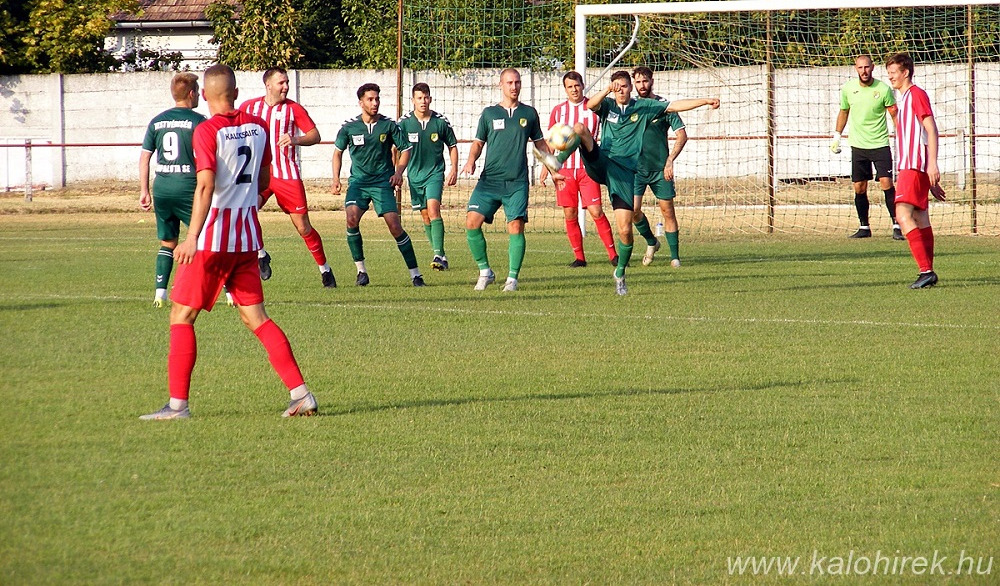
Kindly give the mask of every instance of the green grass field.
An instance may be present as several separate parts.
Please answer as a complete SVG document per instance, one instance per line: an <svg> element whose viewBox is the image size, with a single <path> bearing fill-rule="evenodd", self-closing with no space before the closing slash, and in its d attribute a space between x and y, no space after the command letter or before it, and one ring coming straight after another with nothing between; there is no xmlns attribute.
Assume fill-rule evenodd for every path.
<svg viewBox="0 0 1000 586"><path fill-rule="evenodd" d="M818 554L825 577L835 572L833 557L946 556L941 572L954 572L962 552L981 563L961 576L904 571L901 575L838 576L839 583L998 583L1000 556L1000 323L1000 248L995 238L939 237L936 265L942 284L928 291L907 289L917 272L905 244L882 238L732 236L683 240L684 267L671 270L666 255L648 268L633 260L627 297L615 297L610 269L595 237L588 237L589 268L566 269L571 257L563 234L530 234L520 292L472 291L476 273L461 233L447 234L451 272L426 274L429 287L414 289L383 224L364 222L372 286L356 289L339 214L321 211L316 216L341 287L324 291L306 250L283 215L267 214L265 230L275 275L265 286L269 313L289 336L307 381L320 402L321 417L283 420L287 396L258 342L224 304L198 320L199 361L194 373L191 421L139 422L166 401L167 309L151 309L155 228L137 214L0 216L0 373L0 584L104 583L393 584L811 583L822 580L811 563ZM793 577L731 572L735 556L801 557ZM487 235L498 277L506 272L506 236ZM430 259L421 229L410 225L422 264Z"/></svg>

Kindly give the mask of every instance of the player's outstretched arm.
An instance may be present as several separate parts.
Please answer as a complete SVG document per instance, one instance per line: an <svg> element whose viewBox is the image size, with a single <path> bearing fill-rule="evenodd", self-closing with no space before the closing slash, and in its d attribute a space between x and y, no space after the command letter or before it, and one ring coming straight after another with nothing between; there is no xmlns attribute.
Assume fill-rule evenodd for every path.
<svg viewBox="0 0 1000 586"><path fill-rule="evenodd" d="M698 98L696 99L683 99L670 102L666 109L667 112L682 112L691 110L703 106L708 106L712 109L718 109L721 101L717 98Z"/></svg>
<svg viewBox="0 0 1000 586"><path fill-rule="evenodd" d="M591 97L587 101L587 108L592 111L597 111L603 101L608 95L616 90L617 82L612 82L611 84L599 93Z"/></svg>

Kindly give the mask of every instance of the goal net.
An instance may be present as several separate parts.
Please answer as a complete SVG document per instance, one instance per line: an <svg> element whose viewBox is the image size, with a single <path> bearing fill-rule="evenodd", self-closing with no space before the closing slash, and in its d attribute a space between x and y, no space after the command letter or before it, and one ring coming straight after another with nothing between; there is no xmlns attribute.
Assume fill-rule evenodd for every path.
<svg viewBox="0 0 1000 586"><path fill-rule="evenodd" d="M702 109L682 114L690 140L675 165L678 217L684 232L708 234L740 232L843 233L856 227L848 137L839 155L828 149L840 102L840 87L856 76L853 65L858 54L873 57L876 78L886 81L884 62L891 53L908 52L916 62L915 82L929 92L941 136L939 161L949 202L933 205L931 212L936 232L958 234L1000 234L1000 33L1000 5L983 2L901 2L892 0L824 2L803 3L790 0L603 4L555 0L406 0L403 17L401 100L408 112L412 83L427 82L432 90L432 108L450 118L460 142L460 165L464 165L481 109L500 100L499 73L503 67L518 67L522 76L521 101L534 106L545 123L553 107L565 98L560 78L572 68L583 72L587 86L605 87L611 74L603 71L618 58L611 71L644 65L654 70L654 92L667 98L720 97L723 107L713 111ZM564 220L551 187L536 183L542 166L531 160L532 185L529 230L562 231ZM448 229L459 230L474 179L462 179L457 187L445 189L443 205ZM888 233L889 222L878 183L872 180L868 188L872 229ZM645 210L655 219L659 214L648 193Z"/></svg>
<svg viewBox="0 0 1000 586"><path fill-rule="evenodd" d="M720 96L722 108L684 113L689 142L675 164L678 218L686 232L745 232L846 233L857 228L851 172L851 150L845 137L840 155L829 149L844 83L857 77L854 66L856 56L870 55L875 65L874 77L888 83L884 63L892 53L908 52L915 61L914 82L929 93L940 135L939 165L949 202L931 205L935 232L1000 234L1000 196L997 173L1000 169L1000 61L1000 8L997 4L908 6L908 2L840 2L826 3L854 8L823 7L824 2L756 1L597 5L581 5L577 10L576 66L592 72L614 54L622 31L639 15L638 42L622 57L621 69L644 65L654 70L654 91L669 99ZM868 188L872 229L888 235L891 226L881 186L872 180Z"/></svg>

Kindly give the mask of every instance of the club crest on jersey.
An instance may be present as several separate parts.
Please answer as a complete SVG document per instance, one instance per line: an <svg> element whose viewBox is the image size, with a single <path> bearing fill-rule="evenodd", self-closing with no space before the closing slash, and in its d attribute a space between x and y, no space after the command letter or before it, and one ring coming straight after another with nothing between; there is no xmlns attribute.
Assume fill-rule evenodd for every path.
<svg viewBox="0 0 1000 586"><path fill-rule="evenodd" d="M387 137L387 134L383 133L381 135L380 133L379 139L380 143L384 143Z"/></svg>
<svg viewBox="0 0 1000 586"><path fill-rule="evenodd" d="M873 97L876 99L880 99L880 92L876 91L873 93Z"/></svg>
<svg viewBox="0 0 1000 586"><path fill-rule="evenodd" d="M431 133L430 138L431 141L433 142L437 142L439 138L439 137L438 133Z"/></svg>
<svg viewBox="0 0 1000 586"><path fill-rule="evenodd" d="M408 138L409 142L414 143L416 143L419 139L419 133L408 133Z"/></svg>
<svg viewBox="0 0 1000 586"><path fill-rule="evenodd" d="M498 120L493 120L493 129L496 130L504 130L505 128L505 120L501 119L496 119Z"/></svg>
<svg viewBox="0 0 1000 586"><path fill-rule="evenodd" d="M519 120L519 124L522 128L527 126L527 120L524 118L520 118Z"/></svg>
<svg viewBox="0 0 1000 586"><path fill-rule="evenodd" d="M355 146L361 146L365 144L365 139L364 135L351 135L352 141Z"/></svg>
<svg viewBox="0 0 1000 586"><path fill-rule="evenodd" d="M633 113L630 117L630 121L632 122L636 122L638 119L638 115L635 113Z"/></svg>

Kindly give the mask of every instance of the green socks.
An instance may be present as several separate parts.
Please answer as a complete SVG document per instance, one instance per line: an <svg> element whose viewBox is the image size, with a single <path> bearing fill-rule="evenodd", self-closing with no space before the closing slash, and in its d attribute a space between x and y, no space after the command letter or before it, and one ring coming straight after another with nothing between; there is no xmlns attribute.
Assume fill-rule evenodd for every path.
<svg viewBox="0 0 1000 586"><path fill-rule="evenodd" d="M428 242L432 244L433 247L433 239L432 228L430 224L424 224L424 229Z"/></svg>
<svg viewBox="0 0 1000 586"><path fill-rule="evenodd" d="M155 265L156 281L155 288L160 289L164 289L168 288L168 284L173 264L173 250L166 247L161 247L157 254Z"/></svg>
<svg viewBox="0 0 1000 586"><path fill-rule="evenodd" d="M364 260L363 243L362 236L360 232L360 228L347 229L347 238L348 246L350 250L352 258L356 263Z"/></svg>
<svg viewBox="0 0 1000 586"><path fill-rule="evenodd" d="M665 238L669 246L671 259L679 259L679 251L678 232L665 232Z"/></svg>
<svg viewBox="0 0 1000 586"><path fill-rule="evenodd" d="M525 255L526 241L524 233L518 234L509 234L509 278L517 279Z"/></svg>
<svg viewBox="0 0 1000 586"><path fill-rule="evenodd" d="M399 250L402 255L408 269L414 269L418 268L418 264L411 240L407 232L404 230L400 236L395 239Z"/></svg>
<svg viewBox="0 0 1000 586"><path fill-rule="evenodd" d="M433 249L434 255L444 257L446 256L444 246L444 222L442 218L432 219L429 227L430 241Z"/></svg>
<svg viewBox="0 0 1000 586"><path fill-rule="evenodd" d="M484 270L489 268L489 263L487 255L487 249L485 237L481 228L475 229L467 229L466 232L469 248L472 256L480 270Z"/></svg>
<svg viewBox="0 0 1000 586"><path fill-rule="evenodd" d="M657 241L649 225L648 218L644 215L643 218L640 222L635 222L634 225L640 235L645 239L648 246L656 246Z"/></svg>
<svg viewBox="0 0 1000 586"><path fill-rule="evenodd" d="M624 277L625 273L625 269L631 258L634 246L633 244L625 244L620 241L616 242L616 248L618 255L618 264L614 274L618 278Z"/></svg>

